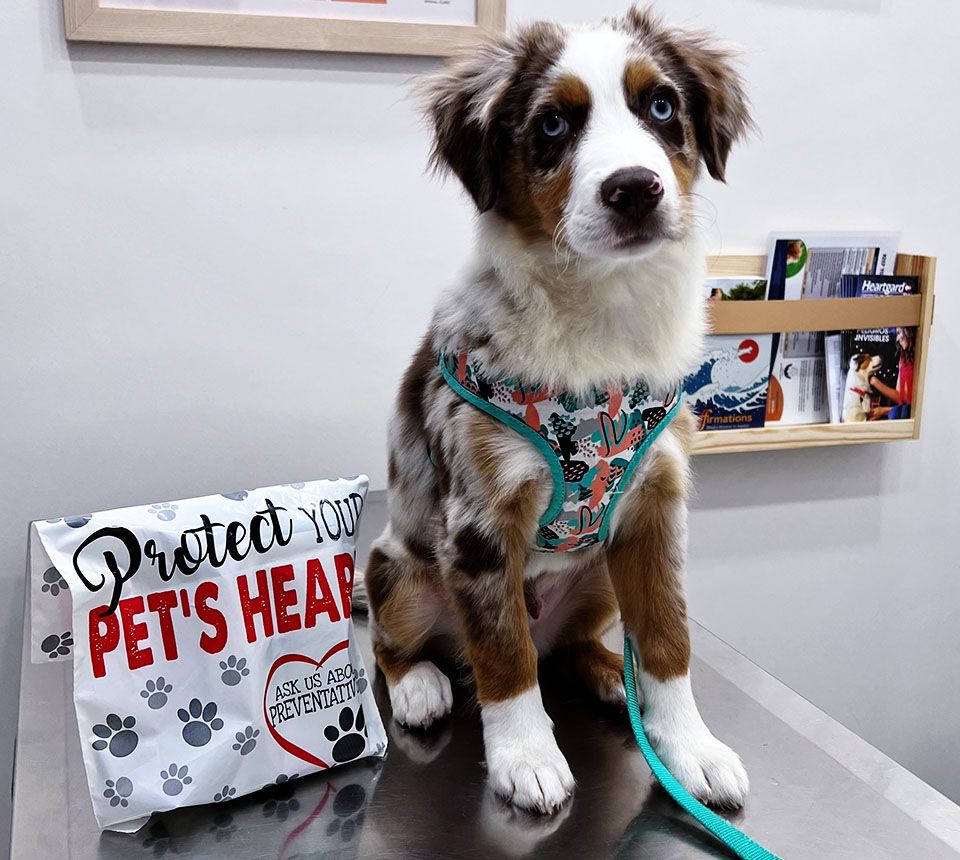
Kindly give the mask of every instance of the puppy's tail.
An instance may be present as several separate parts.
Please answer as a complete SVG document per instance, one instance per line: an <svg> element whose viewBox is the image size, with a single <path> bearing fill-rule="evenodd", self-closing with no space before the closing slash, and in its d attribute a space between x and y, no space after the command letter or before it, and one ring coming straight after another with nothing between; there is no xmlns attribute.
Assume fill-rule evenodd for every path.
<svg viewBox="0 0 960 860"><path fill-rule="evenodd" d="M364 572L356 569L353 584L351 603L351 610L352 614L369 615L369 599L366 585Z"/></svg>

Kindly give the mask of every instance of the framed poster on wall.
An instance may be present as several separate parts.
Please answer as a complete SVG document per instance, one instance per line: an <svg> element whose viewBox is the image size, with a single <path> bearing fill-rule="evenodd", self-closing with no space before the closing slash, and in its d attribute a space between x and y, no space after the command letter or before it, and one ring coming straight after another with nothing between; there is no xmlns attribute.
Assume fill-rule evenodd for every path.
<svg viewBox="0 0 960 860"><path fill-rule="evenodd" d="M187 45L447 56L475 43L486 33L503 30L506 0L64 0L66 39L70 41Z"/></svg>

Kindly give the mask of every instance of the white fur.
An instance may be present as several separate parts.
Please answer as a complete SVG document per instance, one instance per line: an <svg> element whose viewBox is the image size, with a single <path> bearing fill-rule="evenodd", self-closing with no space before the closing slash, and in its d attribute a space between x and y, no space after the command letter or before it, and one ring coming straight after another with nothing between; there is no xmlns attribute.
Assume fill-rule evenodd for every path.
<svg viewBox="0 0 960 860"><path fill-rule="evenodd" d="M870 400L869 393L872 389L870 375L874 373L880 368L882 361L879 356L873 356L867 368L862 370L859 367L859 355L854 355L850 361L850 365L845 381L843 411L843 422L862 422L867 421L870 411ZM867 395L858 395L854 389L868 392Z"/></svg>
<svg viewBox="0 0 960 860"><path fill-rule="evenodd" d="M427 728L437 720L446 717L452 709L452 691L450 681L442 671L431 661L420 661L396 683L388 686L393 715L397 722L406 727Z"/></svg>
<svg viewBox="0 0 960 860"><path fill-rule="evenodd" d="M489 780L494 791L522 808L548 813L562 806L574 790L574 780L568 765L554 738L552 722L544 710L539 686L535 686L511 699L482 706L483 731Z"/></svg>
<svg viewBox="0 0 960 860"><path fill-rule="evenodd" d="M705 321L705 310L700 287L705 276L705 255L698 235L693 233L684 240L669 241L643 261L579 260L561 268L550 249L526 247L517 237L513 228L493 213L480 218L479 236L480 252L473 269L478 274L493 265L500 280L496 290L479 290L474 276L442 297L435 320L439 347L456 350L465 331L472 331L480 321L497 334L498 353L509 357L509 366L500 367L479 350L492 373L517 376L576 391L617 380L644 377L654 386L673 384L694 368L701 350ZM587 350L583 344L597 345Z"/></svg>
<svg viewBox="0 0 960 860"><path fill-rule="evenodd" d="M656 209L669 234L679 235L683 219L680 188L666 153L657 138L638 121L624 98L624 72L629 58L631 39L626 33L606 28L577 31L572 33L555 68L556 75L574 75L586 84L591 96L590 117L583 136L577 143L571 191L565 208L564 239L578 254L610 256L618 253L615 249L617 237L608 220L609 212L600 199L600 186L612 174L623 168L644 167L659 175L664 185L664 195ZM622 252L627 256L649 256L662 245L663 239L649 244Z"/></svg>
<svg viewBox="0 0 960 860"><path fill-rule="evenodd" d="M640 670L639 681L644 700L644 724L651 742L664 764L689 792L705 802L724 807L741 807L750 788L747 774L737 754L714 737L702 720L693 697L689 674L662 682Z"/></svg>

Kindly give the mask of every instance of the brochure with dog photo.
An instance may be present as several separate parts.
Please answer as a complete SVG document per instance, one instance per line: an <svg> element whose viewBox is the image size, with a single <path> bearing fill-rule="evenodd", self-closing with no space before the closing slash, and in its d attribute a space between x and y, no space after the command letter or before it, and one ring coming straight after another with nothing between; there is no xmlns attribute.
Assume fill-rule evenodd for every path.
<svg viewBox="0 0 960 860"><path fill-rule="evenodd" d="M747 335L714 335L706 338L703 358L699 368L684 380L685 398L698 417L699 430L735 429L749 427L764 427L772 342L772 334L751 334ZM765 300L768 282L764 279L739 278L711 278L704 283L708 302Z"/></svg>
<svg viewBox="0 0 960 860"><path fill-rule="evenodd" d="M768 298L772 300L805 300L839 297L841 277L846 274L892 274L897 252L898 234L880 233L870 235L803 233L774 236L770 257ZM828 423L830 415L823 332L788 332L773 335L773 353L765 422L786 425Z"/></svg>
<svg viewBox="0 0 960 860"><path fill-rule="evenodd" d="M910 418L913 395L914 360L916 327L889 327L844 332L841 371L845 376L838 401L841 423ZM844 279L843 293L850 297L870 297L912 295L919 292L919 279L914 276L852 276Z"/></svg>

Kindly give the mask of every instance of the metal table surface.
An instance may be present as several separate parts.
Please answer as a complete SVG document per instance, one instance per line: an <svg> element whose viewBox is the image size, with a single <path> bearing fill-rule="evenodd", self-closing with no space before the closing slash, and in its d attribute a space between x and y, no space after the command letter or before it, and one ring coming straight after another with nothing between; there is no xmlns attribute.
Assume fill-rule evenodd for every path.
<svg viewBox="0 0 960 860"><path fill-rule="evenodd" d="M224 804L184 809L156 816L137 834L100 833L95 824L84 771L72 699L71 664L32 665L25 648L14 782L13 860L138 860L142 858L409 858L693 858L729 856L655 784L633 740L625 714L605 711L553 676L543 679L544 700L578 784L573 800L555 817L537 817L510 809L485 786L481 727L468 684L457 687L454 715L443 726L427 734L406 732L389 722L391 744L384 762L361 762L291 782ZM747 807L729 819L784 859L949 858L960 856L960 808L694 623L693 684L707 724L741 754L752 781ZM357 618L357 630L370 671L373 663L365 620ZM385 723L391 708L380 676L374 686ZM608 644L617 649L619 636L613 630Z"/></svg>

